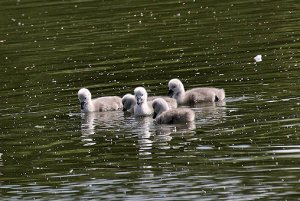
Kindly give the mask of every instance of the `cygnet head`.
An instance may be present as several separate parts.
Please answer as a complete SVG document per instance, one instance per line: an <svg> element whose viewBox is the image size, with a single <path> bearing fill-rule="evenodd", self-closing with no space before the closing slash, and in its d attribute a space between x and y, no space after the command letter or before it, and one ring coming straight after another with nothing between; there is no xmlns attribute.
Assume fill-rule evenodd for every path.
<svg viewBox="0 0 300 201"><path fill-rule="evenodd" d="M167 103L164 99L160 98L155 98L157 99L153 100L152 105L154 111L153 113L153 117L155 120L156 116L157 116L166 111L169 110L169 107Z"/></svg>
<svg viewBox="0 0 300 201"><path fill-rule="evenodd" d="M136 102L139 105L145 102L147 102L147 93L144 87L137 87L137 89L136 87L134 91Z"/></svg>
<svg viewBox="0 0 300 201"><path fill-rule="evenodd" d="M171 79L168 84L169 91L168 94L169 97L174 97L178 95L180 93L185 91L184 88L183 84L182 83L180 80L175 78L176 79Z"/></svg>
<svg viewBox="0 0 300 201"><path fill-rule="evenodd" d="M135 96L131 94L127 94L122 97L123 111L126 111L132 108L132 106L133 108L136 102L135 99Z"/></svg>
<svg viewBox="0 0 300 201"><path fill-rule="evenodd" d="M91 101L91 94L89 90L85 88L81 88L78 92L78 98L80 102L81 111L82 110L84 109L86 104L87 104L87 102Z"/></svg>

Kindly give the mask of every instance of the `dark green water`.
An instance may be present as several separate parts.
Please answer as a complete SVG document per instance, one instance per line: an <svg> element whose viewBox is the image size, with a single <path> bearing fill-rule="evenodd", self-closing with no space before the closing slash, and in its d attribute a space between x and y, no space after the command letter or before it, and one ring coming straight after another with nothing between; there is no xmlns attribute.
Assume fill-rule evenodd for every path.
<svg viewBox="0 0 300 201"><path fill-rule="evenodd" d="M300 93L299 89L300 67L300 3L296 0L274 1L205 1L195 0L187 1L125 0L121 1L69 0L2 0L0 4L0 78L1 82L0 127L0 200L89 200L295 200L299 198L300 174ZM225 89L227 97L225 105L203 105L192 109L196 112L196 122L190 125L162 126L155 125L151 118L137 119L120 111L81 116L76 92L82 87L88 87L94 96L131 94L136 86L145 86L150 95L166 95L168 81L175 77L181 78L187 89L199 86L213 86ZM253 57L260 54L264 57L262 62L254 63Z"/></svg>

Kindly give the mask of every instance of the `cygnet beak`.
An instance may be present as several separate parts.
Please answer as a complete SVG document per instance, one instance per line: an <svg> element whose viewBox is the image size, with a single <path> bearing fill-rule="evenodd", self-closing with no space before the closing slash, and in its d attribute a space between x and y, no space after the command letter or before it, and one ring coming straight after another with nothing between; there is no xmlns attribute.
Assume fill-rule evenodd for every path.
<svg viewBox="0 0 300 201"><path fill-rule="evenodd" d="M168 92L168 96L171 97L173 97L174 93L174 91L170 89Z"/></svg>
<svg viewBox="0 0 300 201"><path fill-rule="evenodd" d="M142 102L142 98L137 98L137 101L136 101L139 106Z"/></svg>
<svg viewBox="0 0 300 201"><path fill-rule="evenodd" d="M81 111L82 109L83 111L85 104L85 102L80 102Z"/></svg>
<svg viewBox="0 0 300 201"><path fill-rule="evenodd" d="M155 111L153 114L153 119L155 119L157 115L157 113Z"/></svg>

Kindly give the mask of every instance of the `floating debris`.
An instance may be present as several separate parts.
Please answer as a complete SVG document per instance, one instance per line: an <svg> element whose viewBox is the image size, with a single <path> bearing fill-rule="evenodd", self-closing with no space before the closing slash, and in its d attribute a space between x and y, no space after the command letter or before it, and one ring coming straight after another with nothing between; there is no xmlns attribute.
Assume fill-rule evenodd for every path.
<svg viewBox="0 0 300 201"><path fill-rule="evenodd" d="M41 129L45 128L45 126L36 125L35 128Z"/></svg>
<svg viewBox="0 0 300 201"><path fill-rule="evenodd" d="M254 57L255 62L261 62L262 60L262 55L258 55Z"/></svg>

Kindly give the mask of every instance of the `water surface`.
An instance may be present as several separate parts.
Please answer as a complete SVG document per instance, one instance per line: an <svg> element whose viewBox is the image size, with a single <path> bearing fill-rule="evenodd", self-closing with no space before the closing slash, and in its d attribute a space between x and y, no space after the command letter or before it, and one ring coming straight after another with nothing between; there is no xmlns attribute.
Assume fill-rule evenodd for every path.
<svg viewBox="0 0 300 201"><path fill-rule="evenodd" d="M167 0L162 2L154 0L110 1L80 0L26 1L0 1L1 19L0 33L1 65L0 146L0 194L3 200L72 200L77 199L126 200L259 200L296 200L299 196L299 149L299 68L300 8L297 0L277 1L179 1ZM191 108L197 113L195 122L188 125L158 125L150 118L137 119L121 111L84 115L80 114L77 93L81 87L88 87L94 96L115 95L121 96L132 92L135 87L144 86L150 95L167 95L167 82L174 77L181 79L187 89L200 86L213 86L225 89L227 97L224 105L206 104ZM262 62L254 63L253 57L262 54Z"/></svg>

